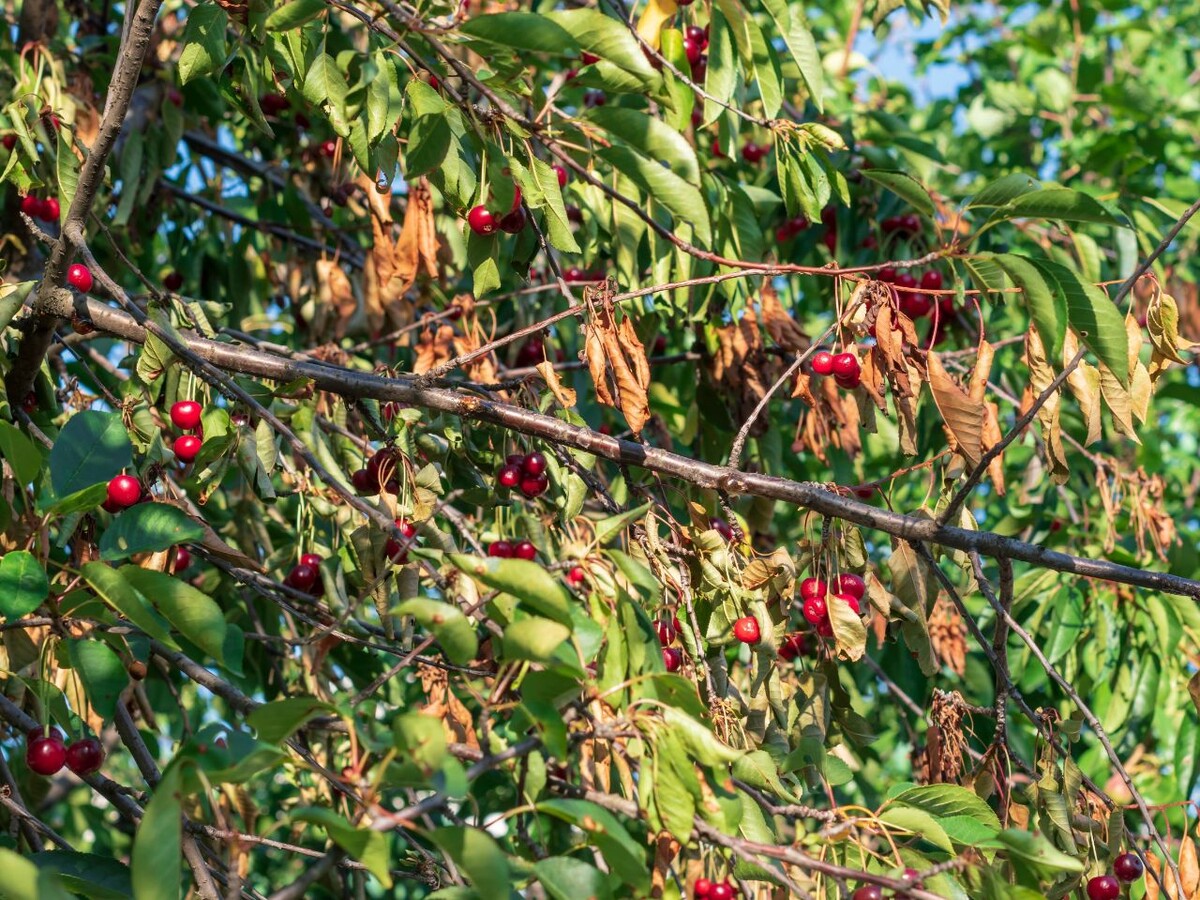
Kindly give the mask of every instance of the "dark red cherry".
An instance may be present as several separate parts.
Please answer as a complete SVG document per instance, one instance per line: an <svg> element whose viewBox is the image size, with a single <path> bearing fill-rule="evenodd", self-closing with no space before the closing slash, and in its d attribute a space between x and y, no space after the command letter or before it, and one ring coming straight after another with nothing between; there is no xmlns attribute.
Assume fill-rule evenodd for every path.
<svg viewBox="0 0 1200 900"><path fill-rule="evenodd" d="M97 771L100 767L104 758L103 749L99 741L94 738L86 738L75 742L67 748L65 761L67 768L77 775L82 777Z"/></svg>

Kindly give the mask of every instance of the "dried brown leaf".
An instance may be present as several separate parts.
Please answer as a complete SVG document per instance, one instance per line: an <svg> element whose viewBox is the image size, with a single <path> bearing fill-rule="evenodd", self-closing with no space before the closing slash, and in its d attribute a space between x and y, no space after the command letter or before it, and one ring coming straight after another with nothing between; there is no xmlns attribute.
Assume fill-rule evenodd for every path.
<svg viewBox="0 0 1200 900"><path fill-rule="evenodd" d="M1196 847L1191 835L1185 835L1181 841L1178 865L1180 878L1184 894L1188 898L1193 898L1200 887L1200 860L1198 860ZM1174 879L1168 878L1169 885Z"/></svg>
<svg viewBox="0 0 1200 900"><path fill-rule="evenodd" d="M1062 441L1059 415L1061 396L1055 391L1038 412L1037 418L1041 424L1051 470L1052 480L1059 484L1065 483L1069 476L1069 467ZM1026 336L1026 360L1030 371L1031 381L1022 405L1022 412L1054 381L1055 374L1046 357L1044 346L1035 326L1031 324Z"/></svg>
<svg viewBox="0 0 1200 900"><path fill-rule="evenodd" d="M619 408L633 433L640 433L649 419L648 391L650 383L650 370L644 347L637 335L631 319L626 317L617 323L610 296L602 294L595 303L596 313L587 327L586 350L589 368L601 403Z"/></svg>
<svg viewBox="0 0 1200 900"><path fill-rule="evenodd" d="M341 338L347 333L352 320L358 311L358 301L349 278L336 261L321 258L315 265L318 283L318 296L327 314L331 314L335 320L334 330L336 337Z"/></svg>
<svg viewBox="0 0 1200 900"><path fill-rule="evenodd" d="M1163 291L1156 281L1146 314L1146 323L1151 343L1160 356L1175 362L1186 365L1188 361L1179 354L1181 339L1179 333L1179 311L1175 299Z"/></svg>
<svg viewBox="0 0 1200 900"><path fill-rule="evenodd" d="M439 324L434 327L423 329L416 345L413 373L422 374L453 358L455 335L453 327L446 324Z"/></svg>
<svg viewBox="0 0 1200 900"><path fill-rule="evenodd" d="M982 436L986 412L982 399L974 400L946 371L938 354L931 351L927 357L930 388L936 405L951 436L954 449L963 454L972 467L977 466L982 456Z"/></svg>
<svg viewBox="0 0 1200 900"><path fill-rule="evenodd" d="M988 402L986 406L986 413L982 438L982 446L986 452L1001 441L1003 437L999 422L998 404ZM1003 464L1004 453L990 460L988 467L988 474L998 495L1004 496L1006 492L1006 485Z"/></svg>
<svg viewBox="0 0 1200 900"><path fill-rule="evenodd" d="M769 335L776 345L793 352L799 352L808 348L810 340L800 327L782 306L774 289L769 282L764 282L761 292L761 310L763 323Z"/></svg>
<svg viewBox="0 0 1200 900"><path fill-rule="evenodd" d="M410 186L401 234L395 245L393 283L389 286L401 295L410 288L420 273L430 278L436 278L438 274L437 262L438 242L434 218L433 201L427 180L420 178Z"/></svg>
<svg viewBox="0 0 1200 900"><path fill-rule="evenodd" d="M981 339L978 349L976 363L972 373L968 389L968 394L973 401L978 402L984 401L995 352L993 347L988 341Z"/></svg>
<svg viewBox="0 0 1200 900"><path fill-rule="evenodd" d="M575 391L563 385L553 363L547 360L537 365L537 370L559 403L565 408L573 408L577 400L577 395Z"/></svg>

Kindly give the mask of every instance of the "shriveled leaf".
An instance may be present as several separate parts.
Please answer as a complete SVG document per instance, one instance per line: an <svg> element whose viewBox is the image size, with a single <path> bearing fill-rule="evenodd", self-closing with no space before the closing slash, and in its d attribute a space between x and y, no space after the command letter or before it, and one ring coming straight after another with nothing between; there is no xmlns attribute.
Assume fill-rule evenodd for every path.
<svg viewBox="0 0 1200 900"><path fill-rule="evenodd" d="M931 351L927 357L930 388L936 405L952 438L952 446L965 457L972 467L978 465L982 456L982 438L985 416L985 408L982 400L975 400L951 377L942 364L939 354Z"/></svg>

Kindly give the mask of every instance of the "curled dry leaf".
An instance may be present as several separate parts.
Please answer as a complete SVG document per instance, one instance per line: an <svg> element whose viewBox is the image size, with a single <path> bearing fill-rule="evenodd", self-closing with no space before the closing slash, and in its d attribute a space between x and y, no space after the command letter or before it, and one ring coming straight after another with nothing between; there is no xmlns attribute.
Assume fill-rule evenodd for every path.
<svg viewBox="0 0 1200 900"><path fill-rule="evenodd" d="M927 357L929 381L934 400L946 426L952 448L963 455L972 467L977 466L982 458L982 440L986 411L982 399L973 399L946 371L939 355L931 351Z"/></svg>
<svg viewBox="0 0 1200 900"><path fill-rule="evenodd" d="M1186 365L1188 361L1180 355L1180 347L1184 342L1179 333L1179 311L1175 299L1170 295L1163 292L1156 280L1146 312L1146 324L1151 342L1157 355L1167 360Z"/></svg>
<svg viewBox="0 0 1200 900"><path fill-rule="evenodd" d="M1069 467L1061 437L1060 414L1061 395L1056 391L1039 410L1037 416L1042 427L1052 480L1059 484L1065 483L1069 476ZM1035 325L1031 324L1026 336L1026 359L1030 372L1031 380L1022 403L1022 412L1029 408L1033 402L1053 381L1055 377L1053 369L1047 360L1043 343Z"/></svg>
<svg viewBox="0 0 1200 900"><path fill-rule="evenodd" d="M443 323L439 323L429 328L422 329L415 349L416 353L413 369L414 374L422 374L451 359L454 355L453 350L456 341L456 337L453 326Z"/></svg>
<svg viewBox="0 0 1200 900"><path fill-rule="evenodd" d="M1179 873L1185 899L1192 900L1197 897L1198 889L1200 889L1200 861L1198 861L1196 847L1191 835L1185 835L1181 842L1178 863ZM1175 880L1169 879L1169 884Z"/></svg>
<svg viewBox="0 0 1200 900"><path fill-rule="evenodd" d="M550 361L544 361L535 367L559 403L565 408L574 407L577 399L576 392L562 384L558 374L553 365Z"/></svg>
<svg viewBox="0 0 1200 900"><path fill-rule="evenodd" d="M590 322L585 325L585 349L588 367L596 389L598 400L603 404L620 409L630 429L636 434L640 433L649 419L648 390L650 383L650 371L645 349L637 335L631 319L626 315L617 323L610 293L598 291L593 306L596 312Z"/></svg>
<svg viewBox="0 0 1200 900"><path fill-rule="evenodd" d="M1101 375L1097 368L1082 359L1079 364L1068 376L1067 384L1079 405L1087 430L1087 435L1083 445L1090 445L1101 437ZM1073 331L1068 330L1065 334L1063 358L1065 362L1073 359L1078 350L1078 341Z"/></svg>
<svg viewBox="0 0 1200 900"><path fill-rule="evenodd" d="M765 372L768 361L763 351L763 345L756 315L751 309L746 309L741 319L715 331L718 346L712 362L714 378L734 403L734 415L740 421L747 419L759 401L765 396L769 383L769 377ZM751 434L763 434L768 426L767 416L760 416L752 426Z"/></svg>
<svg viewBox="0 0 1200 900"><path fill-rule="evenodd" d="M800 327L782 306L774 289L769 282L764 282L761 291L761 300L760 307L764 325L771 338L777 346L792 352L801 352L810 346L810 340Z"/></svg>
<svg viewBox="0 0 1200 900"><path fill-rule="evenodd" d="M322 326L326 325L331 317L334 321L334 335L340 339L350 330L359 309L359 305L349 278L336 260L322 259L315 263L318 285L318 296L322 309L317 318Z"/></svg>

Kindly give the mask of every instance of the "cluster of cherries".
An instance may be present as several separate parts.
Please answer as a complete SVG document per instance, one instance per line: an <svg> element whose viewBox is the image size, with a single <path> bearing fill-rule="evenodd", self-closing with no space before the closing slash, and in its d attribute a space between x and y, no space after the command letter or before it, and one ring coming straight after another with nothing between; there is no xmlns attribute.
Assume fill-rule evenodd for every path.
<svg viewBox="0 0 1200 900"><path fill-rule="evenodd" d="M30 217L46 223L54 223L59 220L61 209L60 204L57 198L39 198L33 195L27 195L21 198L20 205L21 212ZM12 135L14 145L17 136Z"/></svg>
<svg viewBox="0 0 1200 900"><path fill-rule="evenodd" d="M192 463L199 453L203 442L202 436L196 433L200 428L203 408L197 401L178 401L172 405L170 413L172 424L185 433L175 438L172 447L175 456L184 463Z"/></svg>
<svg viewBox="0 0 1200 900"><path fill-rule="evenodd" d="M664 664L668 672L676 672L682 667L683 659L683 653L681 649L669 646L676 641L682 627L677 617L673 617L669 620L665 619L656 620L653 626L661 646Z"/></svg>
<svg viewBox="0 0 1200 900"><path fill-rule="evenodd" d="M853 390L859 387L861 383L861 366L855 354L850 352L845 352L834 354L826 350L820 350L812 356L809 365L814 374L825 376L832 375L837 385L846 390Z"/></svg>
<svg viewBox="0 0 1200 900"><path fill-rule="evenodd" d="M26 762L32 772L47 777L53 776L65 766L78 776L85 776L99 770L104 758L104 751L99 741L93 738L80 739L67 747L62 732L55 728L46 729L40 726L29 731L27 735Z"/></svg>
<svg viewBox="0 0 1200 900"><path fill-rule="evenodd" d="M285 578L284 584L294 589L313 596L318 596L320 592L320 572L319 568L323 557L313 553L308 553L301 556L299 563L293 567Z"/></svg>
<svg viewBox="0 0 1200 900"><path fill-rule="evenodd" d="M543 454L535 451L528 454L511 454L506 457L505 464L498 469L496 477L497 486L508 489L518 489L527 498L532 499L542 494L548 489L549 481L546 473L547 461Z"/></svg>
<svg viewBox="0 0 1200 900"><path fill-rule="evenodd" d="M817 633L823 637L831 637L833 633L828 610L829 585L819 578L811 577L803 580L800 585L800 596L803 601L802 613L806 621L815 627ZM865 581L858 575L851 573L843 573L834 578L832 599L846 602L857 615L861 615L861 603L866 590Z"/></svg>
<svg viewBox="0 0 1200 900"><path fill-rule="evenodd" d="M932 269L925 271L919 280L914 274L908 271L898 271L890 267L886 267L878 272L878 280L891 284L902 290L892 292L898 296L899 309L909 318L916 319L928 315L935 306L935 299L928 294L919 292L918 288L922 291L936 291L942 289L943 277L939 271ZM953 310L952 299L948 296L941 301L943 315L949 315Z"/></svg>
<svg viewBox="0 0 1200 900"><path fill-rule="evenodd" d="M714 882L706 878L698 878L693 886L693 897L697 900L734 900L736 893L734 885L729 881Z"/></svg>
<svg viewBox="0 0 1200 900"><path fill-rule="evenodd" d="M371 457L363 468L351 473L351 484L360 494L375 495L383 491L393 494L399 494L399 481L396 473L400 456L394 448L384 448ZM395 415L395 409L390 410L385 404L384 417L389 419Z"/></svg>
<svg viewBox="0 0 1200 900"><path fill-rule="evenodd" d="M513 185L514 194L512 204L508 212L498 216L484 204L479 204L470 209L467 216L468 225L475 234L482 236L489 236L500 230L510 234L515 234L523 230L527 222L527 214L522 204L522 194L519 186ZM565 169L559 176L560 185L565 183Z"/></svg>
<svg viewBox="0 0 1200 900"><path fill-rule="evenodd" d="M415 524L404 518L394 519L394 523L404 537L403 541L390 536L385 544L385 554L390 561L397 565L402 565L408 561L408 550L417 532L417 528Z"/></svg>
<svg viewBox="0 0 1200 900"><path fill-rule="evenodd" d="M896 234L902 236L913 236L921 232L922 224L920 217L914 213L902 214L904 215L885 217L879 225L885 234Z"/></svg>
<svg viewBox="0 0 1200 900"><path fill-rule="evenodd" d="M1127 852L1117 856L1113 863L1113 874L1093 877L1087 882L1086 889L1089 900L1117 900L1121 892L1120 882L1131 883L1140 879L1144 871L1144 863L1135 853Z"/></svg>

